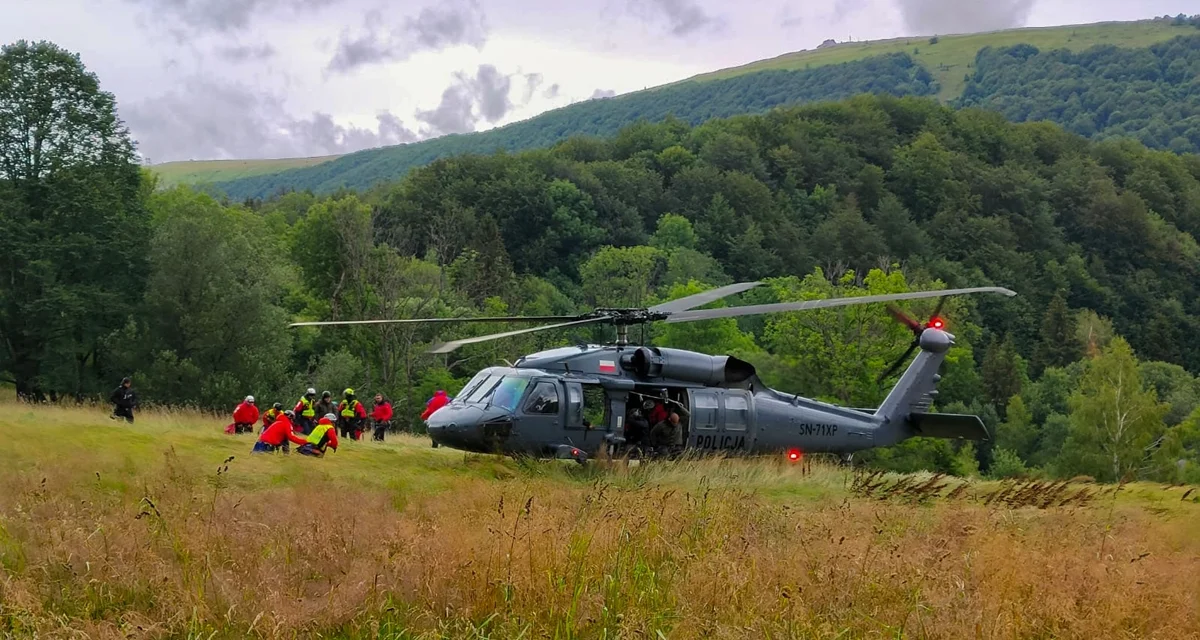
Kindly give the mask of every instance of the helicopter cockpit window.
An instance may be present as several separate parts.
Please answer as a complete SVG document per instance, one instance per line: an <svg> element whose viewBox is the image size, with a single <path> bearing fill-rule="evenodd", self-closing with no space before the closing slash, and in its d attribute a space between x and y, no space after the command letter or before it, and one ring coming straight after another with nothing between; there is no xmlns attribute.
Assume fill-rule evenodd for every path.
<svg viewBox="0 0 1200 640"><path fill-rule="evenodd" d="M509 411L514 411L530 382L530 378L514 376L508 376L502 378L488 398L489 404L501 407Z"/></svg>
<svg viewBox="0 0 1200 640"><path fill-rule="evenodd" d="M494 384L496 376L491 376L483 371L475 375L463 388L457 396L456 400L467 401L474 394L479 391L486 381L491 377Z"/></svg>
<svg viewBox="0 0 1200 640"><path fill-rule="evenodd" d="M473 380L459 397L464 402L474 403L484 401L495 388L497 384L503 377L499 375L486 375L477 382ZM481 376L476 376L477 380Z"/></svg>
<svg viewBox="0 0 1200 640"><path fill-rule="evenodd" d="M541 414L556 415L559 411L559 395L557 385L551 382L544 381L537 384L525 404L525 413L532 414Z"/></svg>

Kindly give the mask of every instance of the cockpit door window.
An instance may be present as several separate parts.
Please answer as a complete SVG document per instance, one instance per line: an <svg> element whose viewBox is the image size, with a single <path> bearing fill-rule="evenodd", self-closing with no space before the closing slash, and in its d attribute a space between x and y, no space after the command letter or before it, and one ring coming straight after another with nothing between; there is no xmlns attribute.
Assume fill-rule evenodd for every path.
<svg viewBox="0 0 1200 640"><path fill-rule="evenodd" d="M547 381L542 381L537 384L529 395L524 406L524 412L528 414L543 415L558 415L560 406L560 398L557 384Z"/></svg>

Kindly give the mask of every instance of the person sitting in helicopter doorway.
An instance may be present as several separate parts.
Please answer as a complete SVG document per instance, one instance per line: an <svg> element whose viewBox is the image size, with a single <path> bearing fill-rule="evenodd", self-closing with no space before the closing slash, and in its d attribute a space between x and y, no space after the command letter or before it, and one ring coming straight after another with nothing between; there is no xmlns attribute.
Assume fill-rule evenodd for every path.
<svg viewBox="0 0 1200 640"><path fill-rule="evenodd" d="M655 425L668 419L668 410L665 402L660 398L651 397L646 395L642 406L643 412L649 424Z"/></svg>
<svg viewBox="0 0 1200 640"><path fill-rule="evenodd" d="M344 392L344 398L339 404L339 427L342 437L352 438L360 441L365 420L367 416L364 406L356 398L353 389L347 388Z"/></svg>
<svg viewBox="0 0 1200 640"><path fill-rule="evenodd" d="M378 393L374 396L372 411L370 415L373 428L373 440L383 442L385 431L390 429L393 412L391 404L384 398L382 394Z"/></svg>
<svg viewBox="0 0 1200 640"><path fill-rule="evenodd" d="M307 437L306 442L297 449L298 454L314 457L323 457L328 447L336 451L338 447L337 430L335 426L338 417L331 412L321 418Z"/></svg>
<svg viewBox="0 0 1200 640"><path fill-rule="evenodd" d="M110 401L114 404L114 409L110 419L124 418L129 423L134 423L134 409L138 407L138 402L136 394L131 386L131 378L125 377L121 382L120 386L110 394Z"/></svg>
<svg viewBox="0 0 1200 640"><path fill-rule="evenodd" d="M306 434L310 432L315 424L316 410L316 390L310 387L292 410L297 417L297 426L302 434Z"/></svg>
<svg viewBox="0 0 1200 640"><path fill-rule="evenodd" d="M650 445L660 451L668 450L681 445L681 433L682 433L679 414L675 412L671 412L667 419L656 424L652 428L650 434Z"/></svg>
<svg viewBox="0 0 1200 640"><path fill-rule="evenodd" d="M626 443L631 446L636 446L644 444L650 429L650 425L643 412L639 407L631 405L625 424L625 435Z"/></svg>
<svg viewBox="0 0 1200 640"><path fill-rule="evenodd" d="M331 393L330 391L323 391L321 399L315 404L315 414L318 416L323 416L329 414L336 414L337 406L332 400Z"/></svg>

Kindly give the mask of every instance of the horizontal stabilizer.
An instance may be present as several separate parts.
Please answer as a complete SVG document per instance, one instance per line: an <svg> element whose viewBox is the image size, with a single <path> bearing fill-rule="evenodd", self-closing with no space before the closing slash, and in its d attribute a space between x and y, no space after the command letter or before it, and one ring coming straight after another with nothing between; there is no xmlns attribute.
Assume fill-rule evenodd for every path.
<svg viewBox="0 0 1200 640"><path fill-rule="evenodd" d="M985 441L989 440L988 432L979 417L972 415L932 413L912 412L909 417L909 421L917 436L956 439L964 439Z"/></svg>

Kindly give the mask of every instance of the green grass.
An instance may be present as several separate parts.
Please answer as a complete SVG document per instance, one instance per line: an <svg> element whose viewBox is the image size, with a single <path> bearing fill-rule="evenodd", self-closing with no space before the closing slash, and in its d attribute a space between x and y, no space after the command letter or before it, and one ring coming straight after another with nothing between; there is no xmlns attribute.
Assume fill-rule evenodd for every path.
<svg viewBox="0 0 1200 640"><path fill-rule="evenodd" d="M254 437L224 435L225 417L170 411L140 413L134 426L110 420L101 408L54 408L0 403L0 435L7 449L0 484L0 637L322 638L860 638L1200 637L1200 584L1194 578L1194 559L1200 556L1200 505L1186 487L1082 485L1095 495L1089 501L1039 507L985 500L1001 484L974 480L953 496L946 492L962 482L920 474L858 478L836 466L792 464L782 459L716 459L634 465L512 460L430 448L428 438L391 436L386 443L348 442L324 458L248 454Z"/></svg>
<svg viewBox="0 0 1200 640"><path fill-rule="evenodd" d="M252 160L222 160L169 162L150 166L151 170L159 176L161 187L168 188L181 184L205 184L280 172L289 169L309 167L337 159L341 155L332 155L317 157Z"/></svg>
<svg viewBox="0 0 1200 640"><path fill-rule="evenodd" d="M820 49L802 51L696 76L688 80L717 80L771 69L794 70L847 62L889 53L907 53L931 71L941 85L939 98L945 101L961 96L965 83L964 76L969 73L977 52L986 46L999 47L1030 43L1042 50L1065 48L1076 52L1097 45L1113 45L1129 48L1142 48L1182 35L1194 34L1197 30L1190 25L1174 26L1168 22L1147 20L1134 22L1119 22L1037 28L1026 28L974 34L939 36L937 44L929 45L931 36L917 36L874 41L844 43Z"/></svg>

